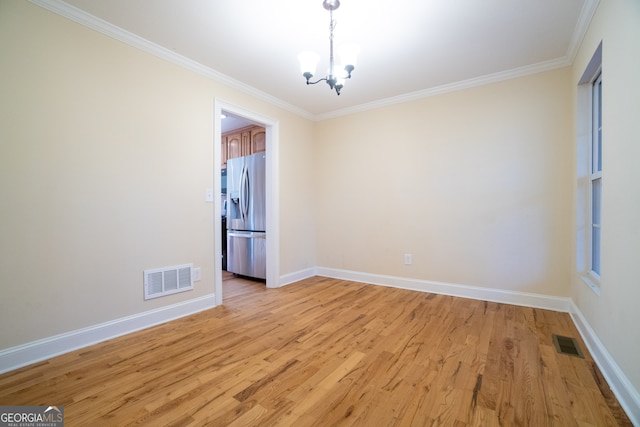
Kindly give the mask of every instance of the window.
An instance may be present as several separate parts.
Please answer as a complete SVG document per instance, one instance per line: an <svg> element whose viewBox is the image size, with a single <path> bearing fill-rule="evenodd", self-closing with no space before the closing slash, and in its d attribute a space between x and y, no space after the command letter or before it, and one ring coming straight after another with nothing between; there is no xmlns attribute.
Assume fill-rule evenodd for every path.
<svg viewBox="0 0 640 427"><path fill-rule="evenodd" d="M590 175L591 187L591 213L590 220L591 226L590 251L591 255L590 272L598 277L600 276L601 220L602 182L602 103L601 99L602 91L602 74L600 72L592 83L592 100L591 104L592 118L591 149L591 171Z"/></svg>
<svg viewBox="0 0 640 427"><path fill-rule="evenodd" d="M600 295L601 263L601 255L602 251L601 238L603 179L602 175L603 123L602 98L602 43L597 48L578 83L577 92L577 148L576 153L577 157L576 170L577 175L576 214L576 266L577 272L582 279L596 294Z"/></svg>

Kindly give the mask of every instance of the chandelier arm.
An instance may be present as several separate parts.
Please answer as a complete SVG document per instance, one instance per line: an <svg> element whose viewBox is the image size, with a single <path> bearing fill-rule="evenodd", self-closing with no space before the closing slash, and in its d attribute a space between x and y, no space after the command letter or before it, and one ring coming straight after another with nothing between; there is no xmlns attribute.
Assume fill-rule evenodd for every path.
<svg viewBox="0 0 640 427"><path fill-rule="evenodd" d="M322 81L326 81L329 79L326 77L322 78L317 80L318 81L312 82L308 80L307 81L306 83L309 85L313 85L318 83Z"/></svg>

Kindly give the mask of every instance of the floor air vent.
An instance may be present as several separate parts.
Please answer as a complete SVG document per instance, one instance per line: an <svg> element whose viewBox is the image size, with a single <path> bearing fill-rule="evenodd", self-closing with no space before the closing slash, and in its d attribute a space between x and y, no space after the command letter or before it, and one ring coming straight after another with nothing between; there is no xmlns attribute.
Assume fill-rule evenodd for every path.
<svg viewBox="0 0 640 427"><path fill-rule="evenodd" d="M569 355L581 358L585 358L575 338L561 336L553 334L552 336L554 344L558 353L563 354Z"/></svg>
<svg viewBox="0 0 640 427"><path fill-rule="evenodd" d="M144 270L144 299L146 300L193 289L192 264L183 265L149 270Z"/></svg>

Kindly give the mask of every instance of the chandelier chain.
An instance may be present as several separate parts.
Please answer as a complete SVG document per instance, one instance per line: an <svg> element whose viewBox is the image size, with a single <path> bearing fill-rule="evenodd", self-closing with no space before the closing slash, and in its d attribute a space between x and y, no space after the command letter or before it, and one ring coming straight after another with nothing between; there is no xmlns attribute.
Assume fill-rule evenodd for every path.
<svg viewBox="0 0 640 427"><path fill-rule="evenodd" d="M329 76L331 79L334 75L334 53L333 48L334 34L334 30L336 25L336 21L333 18L333 9L331 9L330 12L330 61Z"/></svg>

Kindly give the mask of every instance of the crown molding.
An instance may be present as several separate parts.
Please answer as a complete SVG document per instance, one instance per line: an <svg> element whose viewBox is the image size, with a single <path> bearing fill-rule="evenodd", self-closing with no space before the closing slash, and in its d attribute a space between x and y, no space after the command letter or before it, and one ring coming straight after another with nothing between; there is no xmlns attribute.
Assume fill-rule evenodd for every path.
<svg viewBox="0 0 640 427"><path fill-rule="evenodd" d="M594 15L599 5L599 0L586 0L581 11L581 13L574 29L572 37L566 56L571 64L573 64L578 51L582 43Z"/></svg>
<svg viewBox="0 0 640 427"><path fill-rule="evenodd" d="M333 118L415 100L437 95L466 89L516 78L547 71L572 65L599 4L599 0L586 0L584 4L574 30L570 44L564 57L527 66L496 73L426 89L355 106L315 116L317 121Z"/></svg>
<svg viewBox="0 0 640 427"><path fill-rule="evenodd" d="M531 65L417 91L316 115L221 73L134 34L92 15L61 0L29 0L30 2L66 18L134 47L206 77L312 121L320 121L438 95L467 89L564 67L572 64L599 4L599 0L586 0L575 28L570 45L564 57Z"/></svg>
<svg viewBox="0 0 640 427"><path fill-rule="evenodd" d="M462 90L516 78L565 67L571 65L571 61L566 57L495 73L479 77L438 86L397 96L387 98L335 111L315 116L318 121L379 108L396 104L417 100L428 97Z"/></svg>
<svg viewBox="0 0 640 427"><path fill-rule="evenodd" d="M61 0L28 0L34 4L112 38L163 59L215 81L245 93L283 109L311 120L315 120L315 116L307 111L295 106L217 71L143 38L86 12Z"/></svg>
<svg viewBox="0 0 640 427"><path fill-rule="evenodd" d="M315 116L316 121L329 119L374 109L442 94L498 82L565 67L572 65L598 7L600 0L586 0L579 16L565 56L560 58L535 64L457 82L392 97L333 111Z"/></svg>

